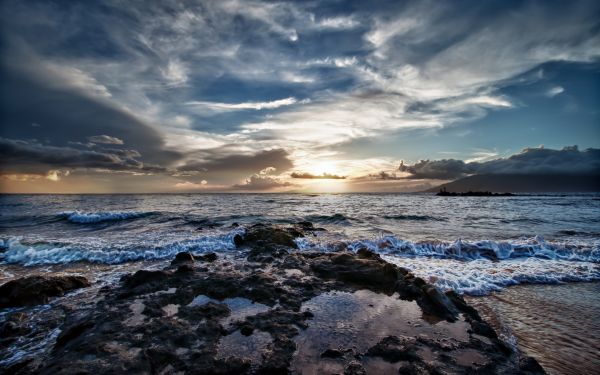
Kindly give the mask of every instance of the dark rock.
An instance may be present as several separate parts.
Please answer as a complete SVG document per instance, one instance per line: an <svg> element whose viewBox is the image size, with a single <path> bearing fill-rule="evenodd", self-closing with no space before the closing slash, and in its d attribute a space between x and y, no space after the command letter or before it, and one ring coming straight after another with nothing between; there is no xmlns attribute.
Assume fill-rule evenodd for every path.
<svg viewBox="0 0 600 375"><path fill-rule="evenodd" d="M171 263L171 265L178 265L184 263L192 263L196 260L195 259L192 253L188 252L179 252L176 256Z"/></svg>
<svg viewBox="0 0 600 375"><path fill-rule="evenodd" d="M380 259L362 259L350 253L341 253L332 255L328 254L312 262L311 267L316 273L325 278L332 278L377 290L393 290L400 273L397 267Z"/></svg>
<svg viewBox="0 0 600 375"><path fill-rule="evenodd" d="M27 318L26 314L20 312L16 312L9 315L4 323L0 325L0 339L13 338L11 337L20 336L26 334L30 332L30 328L27 323Z"/></svg>
<svg viewBox="0 0 600 375"><path fill-rule="evenodd" d="M367 355L380 357L389 362L393 363L402 360L416 360L419 358L416 354L416 339L402 336L401 337L393 336L387 336L374 346L368 349Z"/></svg>
<svg viewBox="0 0 600 375"><path fill-rule="evenodd" d="M56 341L55 348L59 348L64 346L70 341L82 335L86 331L92 328L95 324L91 321L86 321L84 322L79 322L72 325L64 329L58 337Z"/></svg>
<svg viewBox="0 0 600 375"><path fill-rule="evenodd" d="M190 273L194 272L194 267L189 264L183 264L177 268L176 273L181 274L186 273Z"/></svg>
<svg viewBox="0 0 600 375"><path fill-rule="evenodd" d="M321 358L340 358L344 356L344 353L341 351L337 349L328 349L321 353Z"/></svg>
<svg viewBox="0 0 600 375"><path fill-rule="evenodd" d="M417 300L417 302L424 312L426 314L428 314L445 319L449 321L456 321L458 314L458 310L451 300L435 286L426 284L422 288L423 293Z"/></svg>
<svg viewBox="0 0 600 375"><path fill-rule="evenodd" d="M532 357L522 357L519 361L519 374L524 375L528 375L547 374L543 368L537 361L537 360Z"/></svg>
<svg viewBox="0 0 600 375"><path fill-rule="evenodd" d="M133 288L144 284L155 283L159 283L163 282L167 279L170 274L169 272L157 270L159 271L140 270L131 275L126 275L120 280L123 281L125 286L129 288Z"/></svg>
<svg viewBox="0 0 600 375"><path fill-rule="evenodd" d="M400 366L398 370L398 374L403 375L423 375L440 374L440 372L434 370L430 371L424 364L411 362L412 363L405 363Z"/></svg>
<svg viewBox="0 0 600 375"><path fill-rule="evenodd" d="M206 262L213 262L217 260L218 258L217 254L213 252L203 255L199 256L198 259L198 260Z"/></svg>
<svg viewBox="0 0 600 375"><path fill-rule="evenodd" d="M252 335L254 330L252 326L248 325L245 325L240 328L240 333L245 336L249 336Z"/></svg>
<svg viewBox="0 0 600 375"><path fill-rule="evenodd" d="M497 333L495 331L490 325L485 322L480 322L475 320L471 320L470 322L473 333L490 338L497 339L498 337Z"/></svg>
<svg viewBox="0 0 600 375"><path fill-rule="evenodd" d="M72 290L90 286L91 285L85 277L77 276L31 276L10 281L0 287L0 308L25 306L48 303L50 297L62 296L67 292Z"/></svg>
<svg viewBox="0 0 600 375"><path fill-rule="evenodd" d="M345 367L344 371L344 375L365 375L367 374L365 369L364 368L361 363L355 360L356 361L352 361Z"/></svg>
<svg viewBox="0 0 600 375"><path fill-rule="evenodd" d="M233 241L236 247L240 247L243 246L244 242L244 241L243 237L239 234L237 234L233 237Z"/></svg>
<svg viewBox="0 0 600 375"><path fill-rule="evenodd" d="M284 228L262 224L257 224L248 228L245 234L239 238L235 235L234 240L236 246L241 246L256 247L268 245L275 246L281 246L291 248L297 248L297 245L294 240L296 238L302 236L302 233L292 228Z"/></svg>

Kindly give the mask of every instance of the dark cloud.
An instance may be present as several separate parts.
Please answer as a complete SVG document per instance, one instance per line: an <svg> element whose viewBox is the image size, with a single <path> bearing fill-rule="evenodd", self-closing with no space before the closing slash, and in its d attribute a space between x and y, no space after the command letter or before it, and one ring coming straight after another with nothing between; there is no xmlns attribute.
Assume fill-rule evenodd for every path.
<svg viewBox="0 0 600 375"><path fill-rule="evenodd" d="M374 174L369 174L366 179L377 180L398 180L402 179L401 177L397 177L395 173L390 173L383 171L378 172L380 173Z"/></svg>
<svg viewBox="0 0 600 375"><path fill-rule="evenodd" d="M120 139L116 137L112 137L107 135L99 135L95 136L88 137L89 142L104 144L122 145L124 144L123 140Z"/></svg>
<svg viewBox="0 0 600 375"><path fill-rule="evenodd" d="M320 175L317 175L305 172L304 173L296 172L295 172L291 174L292 179L293 178L302 179L344 179L347 177L345 176L336 175L334 174L324 173Z"/></svg>
<svg viewBox="0 0 600 375"><path fill-rule="evenodd" d="M422 160L412 165L401 164L399 171L409 173L411 178L428 179L454 179L477 174L596 174L600 174L600 149L591 148L581 151L575 145L558 150L542 148L526 148L519 153L506 158L502 158L484 162L474 162L466 163L461 160L452 159L434 160Z"/></svg>
<svg viewBox="0 0 600 375"><path fill-rule="evenodd" d="M230 173L232 172L247 175L256 171L271 167L276 168L278 171L283 172L293 167L293 163L289 158L288 152L282 149L276 149L272 150L266 150L253 154L233 154L221 156L224 150L211 150L210 154L204 155L203 160L199 161L190 161L177 169L182 172L193 171L206 171L211 172L216 171L222 173Z"/></svg>
<svg viewBox="0 0 600 375"><path fill-rule="evenodd" d="M0 151L1 167L3 172L12 171L44 172L50 168L68 168L104 169L113 171L164 172L163 168L147 165L138 160L140 153L135 150L105 149L91 150L83 150L70 147L59 147L41 144L37 142L0 138Z"/></svg>
<svg viewBox="0 0 600 375"><path fill-rule="evenodd" d="M262 170L258 173L256 173L247 178L243 184L237 184L232 186L233 189L246 190L255 190L260 191L267 190L271 190L279 188L289 187L296 186L289 182L280 180L278 177L271 175L276 169L272 167L269 167Z"/></svg>
<svg viewBox="0 0 600 375"><path fill-rule="evenodd" d="M68 79L68 77L53 78L52 72L41 66L31 66L33 58L22 61L27 68L20 69L4 62L2 68L0 83L0 118L2 122L0 129L0 137L12 139L37 139L58 147L67 145L71 142L80 142L93 139L97 143L118 145L124 143L141 153L141 161L166 167L182 158L182 154L166 147L161 133L124 109L100 96L95 96L65 82L60 82L60 78ZM40 124L36 128L29 125L33 123Z"/></svg>

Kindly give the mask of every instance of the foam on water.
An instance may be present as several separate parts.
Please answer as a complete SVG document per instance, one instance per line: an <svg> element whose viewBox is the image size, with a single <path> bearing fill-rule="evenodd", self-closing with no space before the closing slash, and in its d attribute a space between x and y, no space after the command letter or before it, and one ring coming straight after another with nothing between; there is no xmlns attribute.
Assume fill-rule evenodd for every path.
<svg viewBox="0 0 600 375"><path fill-rule="evenodd" d="M535 258L513 259L501 261L493 261L486 259L480 259L469 261L463 261L452 259L426 258L427 257L412 258L384 255L383 258L387 261L410 270L416 275L438 286L443 290L452 289L460 293L472 295L485 295L495 291L499 291L508 286L527 283L546 284L555 284L563 282L588 281L600 280L600 264L588 262L572 262L561 260L543 259Z"/></svg>
<svg viewBox="0 0 600 375"><path fill-rule="evenodd" d="M82 224L90 224L102 222L113 221L129 220L148 216L153 214L153 212L122 211L92 212L68 211L63 211L56 215L60 218L63 218L73 223Z"/></svg>
<svg viewBox="0 0 600 375"><path fill-rule="evenodd" d="M85 261L95 263L115 264L133 261L164 259L174 257L178 252L187 251L197 254L213 252L229 251L235 249L233 238L239 231L234 231L222 234L200 236L185 240L163 243L135 245L135 243L115 244L106 243L105 241L88 239L84 243L76 242L72 243L40 242L28 242L19 237L13 237L6 239L0 239L0 248L6 249L0 255L0 263L17 264L28 266L50 264L64 264Z"/></svg>
<svg viewBox="0 0 600 375"><path fill-rule="evenodd" d="M549 243L538 237L508 242L485 241L469 242L458 240L454 242L416 242L406 241L393 236L383 236L377 239L352 241L345 243L349 250L355 251L361 248L367 248L382 255L385 260L410 270L417 275L435 284L444 290L452 289L460 293L472 295L485 295L512 285L527 283L552 284L567 282L600 280L600 246L596 243ZM297 242L301 250L317 250L332 251L338 249L341 243L322 239L316 238L299 238Z"/></svg>

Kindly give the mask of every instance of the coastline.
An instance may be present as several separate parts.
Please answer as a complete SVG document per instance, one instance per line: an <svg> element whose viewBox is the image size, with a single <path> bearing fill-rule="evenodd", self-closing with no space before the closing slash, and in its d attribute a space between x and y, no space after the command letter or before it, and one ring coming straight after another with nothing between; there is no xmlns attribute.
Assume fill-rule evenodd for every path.
<svg viewBox="0 0 600 375"><path fill-rule="evenodd" d="M54 337L47 350L32 358L22 358L4 369L16 373L70 373L82 370L104 373L115 371L170 373L181 371L188 373L316 373L326 369L337 369L349 374L395 371L414 373L437 371L464 373L475 371L490 373L544 373L534 358L522 357L498 337L495 331L455 292L444 293L406 270L386 262L376 254L366 249L350 252L343 250L328 253L291 251L296 247L295 238L309 234L316 229L309 222L292 226L284 227L257 224L250 227L234 241L244 255L243 259L224 258L215 255L194 258L190 253L180 253L166 269L150 271L141 270L123 277L117 286L100 288L97 298L83 306L59 304L45 312L45 327ZM14 311L20 319L7 318L18 329L29 330L27 318Z"/></svg>

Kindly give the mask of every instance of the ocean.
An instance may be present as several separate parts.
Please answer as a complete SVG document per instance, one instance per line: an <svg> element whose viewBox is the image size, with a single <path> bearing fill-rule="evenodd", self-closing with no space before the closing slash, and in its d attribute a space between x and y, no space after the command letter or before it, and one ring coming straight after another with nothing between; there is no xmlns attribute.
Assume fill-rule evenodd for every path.
<svg viewBox="0 0 600 375"><path fill-rule="evenodd" d="M489 319L500 321L507 340L538 357L542 365L549 365L550 373L561 373L561 362L553 366L548 361L556 360L556 354L531 347L527 338L537 326L521 321L516 307L511 310L511 303L531 305L527 312L544 321L549 321L547 314L561 314L561 309L544 309L556 289L535 289L531 284L562 287L559 294L566 304L581 306L585 293L576 292L581 285L597 286L600 279L600 194L535 194L506 197L438 197L431 194L215 194L146 195L0 195L0 283L28 274L59 272L82 274L100 286L116 282L120 276L135 269L159 267L183 250L198 254L213 252L226 256L236 254L233 237L244 231L244 226L264 222L286 225L306 220L325 230L297 240L299 251L319 250L332 251L345 247L351 250L366 247L379 253L388 261L406 268L443 289L451 289L471 297L474 305L485 306ZM590 309L598 311L598 303L584 304L579 315L573 313L567 323L598 330L591 320ZM562 319L554 319L552 325L539 325L540 329L550 332L569 331ZM600 363L595 336L589 334L588 359ZM535 292L547 298L522 298ZM501 305L496 298L509 299Z"/></svg>

